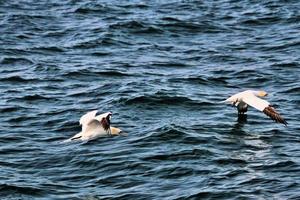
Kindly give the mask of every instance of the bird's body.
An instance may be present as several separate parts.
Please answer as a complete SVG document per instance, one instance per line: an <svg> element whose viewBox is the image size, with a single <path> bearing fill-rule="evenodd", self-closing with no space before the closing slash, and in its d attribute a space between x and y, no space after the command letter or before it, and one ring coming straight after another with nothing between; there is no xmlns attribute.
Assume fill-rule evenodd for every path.
<svg viewBox="0 0 300 200"><path fill-rule="evenodd" d="M248 104L246 104L246 103L242 101L238 103L237 108L239 114L243 114L247 112L248 108Z"/></svg>
<svg viewBox="0 0 300 200"><path fill-rule="evenodd" d="M75 140L84 141L88 141L96 139L100 137L120 135L121 131L120 129L113 127L110 126L110 121L112 113L109 112L96 116L97 112L96 110L87 113L80 118L79 122L82 127L82 131L78 133L66 141L66 142Z"/></svg>
<svg viewBox="0 0 300 200"><path fill-rule="evenodd" d="M287 123L280 115L270 104L269 102L258 97L264 97L268 95L265 91L261 91L247 90L248 91L241 92L234 95L225 100L225 102L231 103L233 106L237 107L238 113L239 115L244 113L247 112L249 106L256 108L256 109L261 111L275 121L282 124L287 125Z"/></svg>

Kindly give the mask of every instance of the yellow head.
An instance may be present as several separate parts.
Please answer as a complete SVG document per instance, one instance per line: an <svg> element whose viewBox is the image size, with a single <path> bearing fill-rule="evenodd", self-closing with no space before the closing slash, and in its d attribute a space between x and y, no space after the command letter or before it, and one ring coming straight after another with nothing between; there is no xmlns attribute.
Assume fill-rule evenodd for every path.
<svg viewBox="0 0 300 200"><path fill-rule="evenodd" d="M262 90L257 92L257 96L262 97L264 97L268 95L268 93Z"/></svg>
<svg viewBox="0 0 300 200"><path fill-rule="evenodd" d="M121 129L114 127L110 127L111 131L111 134L114 136L121 135L125 135L127 134L123 133Z"/></svg>

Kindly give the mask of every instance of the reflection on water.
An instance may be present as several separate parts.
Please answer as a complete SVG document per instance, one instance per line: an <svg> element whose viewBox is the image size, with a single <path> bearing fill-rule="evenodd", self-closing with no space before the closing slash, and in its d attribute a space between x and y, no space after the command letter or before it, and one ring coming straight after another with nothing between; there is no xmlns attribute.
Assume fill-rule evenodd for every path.
<svg viewBox="0 0 300 200"><path fill-rule="evenodd" d="M238 116L237 120L238 124L240 124L242 127L247 121L247 114L238 114Z"/></svg>
<svg viewBox="0 0 300 200"><path fill-rule="evenodd" d="M0 113L0 199L193 199L299 199L300 170L299 165L299 114L299 72L299 11L300 1L230 1L226 0L214 1L89 1L35 1L31 0L21 1L10 0L0 2ZM274 123L266 117L236 116L236 110L218 103L233 94L248 89L262 89L274 94L268 97L272 103L281 105L281 111L289 121L288 128ZM101 113L113 111L112 125L128 133L127 137L108 137L86 143L59 144L81 130L78 121L83 114L96 108Z"/></svg>

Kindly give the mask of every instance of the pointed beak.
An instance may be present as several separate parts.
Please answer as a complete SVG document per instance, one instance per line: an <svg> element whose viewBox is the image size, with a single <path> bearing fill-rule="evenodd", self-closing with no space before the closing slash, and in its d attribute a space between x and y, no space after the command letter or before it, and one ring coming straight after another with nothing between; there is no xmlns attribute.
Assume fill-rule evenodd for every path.
<svg viewBox="0 0 300 200"><path fill-rule="evenodd" d="M124 136L128 136L128 134L122 131L119 133L119 135Z"/></svg>

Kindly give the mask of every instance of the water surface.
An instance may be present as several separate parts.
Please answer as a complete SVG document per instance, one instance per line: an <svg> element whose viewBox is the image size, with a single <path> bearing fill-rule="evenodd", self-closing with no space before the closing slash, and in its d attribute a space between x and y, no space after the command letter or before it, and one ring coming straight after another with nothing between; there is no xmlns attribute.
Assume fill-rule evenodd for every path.
<svg viewBox="0 0 300 200"><path fill-rule="evenodd" d="M299 1L269 0L265 1L235 0L203 1L55 1L12 1L0 1L0 91L2 95L0 102L1 117L0 124L0 199L194 199L299 199L300 161L299 141L300 87L299 79L300 27ZM77 120L86 112L95 109L104 112L113 111L113 125L129 133L127 137L104 138L84 144L76 143L66 145L58 144L81 130ZM289 123L287 127L275 123L254 109L250 110L246 121L238 121L235 108L218 103L233 94L247 89L263 89L269 92L268 99Z"/></svg>

